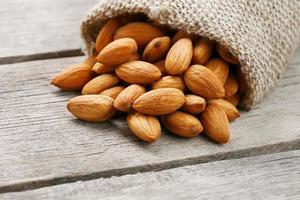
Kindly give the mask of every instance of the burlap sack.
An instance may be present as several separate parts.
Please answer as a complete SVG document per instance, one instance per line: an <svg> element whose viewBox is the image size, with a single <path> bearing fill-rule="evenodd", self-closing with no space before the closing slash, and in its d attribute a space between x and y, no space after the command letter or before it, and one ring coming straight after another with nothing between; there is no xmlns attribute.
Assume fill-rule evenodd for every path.
<svg viewBox="0 0 300 200"><path fill-rule="evenodd" d="M99 4L87 14L82 22L81 27L82 36L85 42L87 52L91 52L94 47L94 42L98 32L105 21L110 18L126 13L144 13L152 20L175 29L179 29L217 41L227 47L233 55L237 56L240 62L242 71L249 88L241 102L241 106L248 109L262 98L267 93L280 77L286 69L289 61L299 43L300 35L300 0L100 0Z"/></svg>

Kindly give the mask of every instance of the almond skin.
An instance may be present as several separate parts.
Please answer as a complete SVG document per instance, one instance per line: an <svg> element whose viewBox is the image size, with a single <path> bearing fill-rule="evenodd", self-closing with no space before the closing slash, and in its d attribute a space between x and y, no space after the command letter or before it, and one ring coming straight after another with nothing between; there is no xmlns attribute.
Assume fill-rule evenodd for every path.
<svg viewBox="0 0 300 200"><path fill-rule="evenodd" d="M173 36L172 40L172 44L173 44L179 40L183 38L190 38L188 39L193 40L194 37L192 37L194 36L183 31L177 31L177 33Z"/></svg>
<svg viewBox="0 0 300 200"><path fill-rule="evenodd" d="M153 142L160 138L161 132L161 127L159 122L157 118L153 116L147 115L145 115L141 113L132 113L134 114L129 114L127 117L127 122L129 127L136 136L144 141L149 142Z"/></svg>
<svg viewBox="0 0 300 200"><path fill-rule="evenodd" d="M52 78L51 84L55 85L57 87L65 91L70 91L79 90L83 88L86 83L90 81L93 77L92 67L90 65L86 64L76 64L78 65L74 65L70 66Z"/></svg>
<svg viewBox="0 0 300 200"><path fill-rule="evenodd" d="M102 49L111 42L113 41L114 37L114 35L116 31L120 26L120 24L117 19L109 19L104 25L99 32L99 33L96 40L95 47L95 48L97 52L101 52Z"/></svg>
<svg viewBox="0 0 300 200"><path fill-rule="evenodd" d="M107 89L100 93L100 95L108 96L114 99L116 99L116 98L125 88L122 86L117 86Z"/></svg>
<svg viewBox="0 0 300 200"><path fill-rule="evenodd" d="M206 106L206 100L203 98L199 96L192 94L189 94L185 95L185 103L182 107L181 110L195 115L199 114L204 111L204 110Z"/></svg>
<svg viewBox="0 0 300 200"><path fill-rule="evenodd" d="M148 44L144 50L143 55L143 60L144 60L151 63L162 59L165 57L169 49L171 44L171 40L169 37L165 36L163 37L159 37L154 39Z"/></svg>
<svg viewBox="0 0 300 200"><path fill-rule="evenodd" d="M219 107L215 105L207 105L206 109L205 110L201 115L200 120L204 128L204 131L209 138L218 143L219 143L223 144L228 142L230 138L230 133L229 122L227 118L226 113Z"/></svg>
<svg viewBox="0 0 300 200"><path fill-rule="evenodd" d="M192 65L187 71L184 75L184 80L187 87L194 93L206 99L212 99L223 98L225 94L225 92L223 86L218 78L212 71L205 67L201 65Z"/></svg>
<svg viewBox="0 0 300 200"><path fill-rule="evenodd" d="M89 56L89 57L85 59L83 63L89 65L90 67L94 66L94 65L96 62L96 57L94 54L93 56Z"/></svg>
<svg viewBox="0 0 300 200"><path fill-rule="evenodd" d="M228 76L229 72L229 65L221 59L216 58L208 61L205 65L207 68L214 72L219 79L222 84L223 85L224 85Z"/></svg>
<svg viewBox="0 0 300 200"><path fill-rule="evenodd" d="M228 97L224 97L226 98L224 99L228 101L235 106L237 106L239 104L240 98L240 94L237 93L233 95Z"/></svg>
<svg viewBox="0 0 300 200"><path fill-rule="evenodd" d="M119 28L116 32L114 38L116 40L122 38L133 38L136 42L139 48L144 48L149 42L155 38L164 36L164 32L159 28L151 24L142 22L134 22L125 25Z"/></svg>
<svg viewBox="0 0 300 200"><path fill-rule="evenodd" d="M148 92L147 92L136 99L133 104L133 109L139 112L150 115L163 115L168 114L175 111L181 107L184 103L185 101L185 97L182 91L174 88L160 88L162 89L152 90Z"/></svg>
<svg viewBox="0 0 300 200"><path fill-rule="evenodd" d="M110 73L114 71L116 67L104 65L101 63L98 62L94 64L92 70L98 74L101 74Z"/></svg>
<svg viewBox="0 0 300 200"><path fill-rule="evenodd" d="M183 79L179 76L165 76L158 80L158 81L153 83L152 88L153 90L161 88L174 88L178 89L182 91L184 91L186 87L185 86Z"/></svg>
<svg viewBox="0 0 300 200"><path fill-rule="evenodd" d="M166 57L165 66L167 73L171 75L179 75L185 72L189 66L190 65L193 53L193 49L192 42L189 38L183 38L179 40L171 47Z"/></svg>
<svg viewBox="0 0 300 200"><path fill-rule="evenodd" d="M83 96L78 96L71 99L67 104L67 108L73 115L79 119L89 122L101 122L109 119L114 115L115 111L113 104L114 100L111 98L107 96L97 95L81 95Z"/></svg>
<svg viewBox="0 0 300 200"><path fill-rule="evenodd" d="M206 63L211 57L213 52L214 46L214 42L208 39L201 39L196 42L196 43L193 50L193 63L196 64L200 64L202 65Z"/></svg>
<svg viewBox="0 0 300 200"><path fill-rule="evenodd" d="M138 85L134 84L125 88L116 98L114 103L114 107L119 110L125 112L131 112L132 110L132 105L137 98L146 92L146 91L145 87Z"/></svg>
<svg viewBox="0 0 300 200"><path fill-rule="evenodd" d="M237 94L238 88L238 82L236 78L233 74L229 74L226 81L224 85L225 93L225 97L228 97L234 95L236 92Z"/></svg>
<svg viewBox="0 0 300 200"><path fill-rule="evenodd" d="M168 130L180 136L190 138L190 137L194 137L198 135L203 131L203 127L198 119L194 116L185 112L177 111L166 115L165 115L161 117L162 123Z"/></svg>
<svg viewBox="0 0 300 200"><path fill-rule="evenodd" d="M239 62L239 60L234 56L233 56L227 48L221 45L217 45L217 47L216 48L219 55L223 60L231 64L238 64Z"/></svg>
<svg viewBox="0 0 300 200"><path fill-rule="evenodd" d="M129 38L125 38L117 40L116 40L110 43L106 46L101 51L96 58L97 62L99 62L105 65L110 66L116 66L122 64L131 60L133 56L136 56L137 52L137 45L135 41L133 39Z"/></svg>
<svg viewBox="0 0 300 200"><path fill-rule="evenodd" d="M112 74L104 74L97 77L96 77L90 81L84 86L82 90L82 94L86 95L87 94L99 94L103 91L116 85L119 81L118 77Z"/></svg>
<svg viewBox="0 0 300 200"><path fill-rule="evenodd" d="M116 73L118 77L127 82L133 84L148 84L160 79L161 75L161 73L158 68L154 65L153 64L142 61L131 61L121 65L116 69Z"/></svg>
<svg viewBox="0 0 300 200"><path fill-rule="evenodd" d="M162 61L155 62L154 65L161 71L162 75L165 75L166 73L165 64L165 60L160 60Z"/></svg>
<svg viewBox="0 0 300 200"><path fill-rule="evenodd" d="M230 102L223 99L218 99L216 100L209 100L208 104L212 104L220 107L226 114L229 121L232 121L237 118L240 117L240 114L237 108L232 104Z"/></svg>

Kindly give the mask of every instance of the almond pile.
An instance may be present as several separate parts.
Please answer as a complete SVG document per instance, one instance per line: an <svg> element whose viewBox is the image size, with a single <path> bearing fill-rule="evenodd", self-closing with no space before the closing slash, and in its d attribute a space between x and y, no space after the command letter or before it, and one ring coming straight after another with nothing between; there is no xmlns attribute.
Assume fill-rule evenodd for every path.
<svg viewBox="0 0 300 200"><path fill-rule="evenodd" d="M153 142L160 138L162 125L171 132L182 137L195 137L203 132L216 143L228 143L230 136L229 122L239 117L239 112L236 106L239 102L242 87L239 88L239 69L238 60L225 48L208 39L202 38L179 31L175 32L170 29L148 21L133 21L116 18L109 20L100 31L95 42L95 50L97 54L86 59L83 63L70 66L53 78L52 84L66 91L81 90L82 95L71 99L67 104L67 108L76 118L89 122L101 122L107 120L120 113L126 113L128 126L137 137L148 142Z"/></svg>

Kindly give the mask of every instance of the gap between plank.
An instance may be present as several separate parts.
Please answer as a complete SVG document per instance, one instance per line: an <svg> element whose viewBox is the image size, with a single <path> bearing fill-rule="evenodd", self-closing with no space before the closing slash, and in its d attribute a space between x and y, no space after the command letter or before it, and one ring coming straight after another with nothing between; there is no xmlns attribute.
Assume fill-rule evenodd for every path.
<svg viewBox="0 0 300 200"><path fill-rule="evenodd" d="M28 55L22 55L5 57L1 57L0 60L0 64L12 64L17 63L30 61L41 60L66 57L81 56L85 54L80 50L82 49L73 49L71 50L65 50L54 52L49 52L36 54Z"/></svg>
<svg viewBox="0 0 300 200"><path fill-rule="evenodd" d="M75 182L80 181L87 181L102 178L109 178L113 176L121 176L129 174L134 174L142 172L156 171L160 171L175 168L191 165L217 161L224 160L236 159L246 157L263 155L268 154L277 153L295 150L300 150L300 139L289 142L283 142L275 144L258 147L251 148L229 152L220 153L213 155L207 156L203 156L170 161L159 163L130 167L126 168L116 169L93 173L70 176L60 177L49 179L39 180L35 180L6 185L0 187L0 193L17 192L36 189L44 187L63 184Z"/></svg>

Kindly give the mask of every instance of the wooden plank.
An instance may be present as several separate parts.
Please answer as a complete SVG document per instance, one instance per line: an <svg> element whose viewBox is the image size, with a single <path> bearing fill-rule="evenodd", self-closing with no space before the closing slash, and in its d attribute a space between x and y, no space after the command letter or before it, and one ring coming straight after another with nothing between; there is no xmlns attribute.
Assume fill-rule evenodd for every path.
<svg viewBox="0 0 300 200"><path fill-rule="evenodd" d="M105 123L92 124L76 120L65 110L66 101L76 94L74 93L63 93L48 84L52 76L68 64L80 62L83 58L77 57L39 61L0 66L1 77L0 82L0 171L0 191L3 192L30 189L54 184L105 177L147 171L159 170L211 161L290 150L300 148L300 94L299 90L300 82L300 52L299 49L289 69L276 88L264 101L249 112L243 112L241 118L231 124L232 138L228 145L218 145L208 140L203 136L191 139L184 139L164 132L161 139L153 144L147 144L140 141L128 130L123 118L119 118Z"/></svg>
<svg viewBox="0 0 300 200"><path fill-rule="evenodd" d="M0 7L0 63L11 63L29 60L54 57L73 55L78 55L82 53L78 50L82 47L79 28L81 20L86 12L93 7L98 0L78 0L75 2L71 0L16 0L12 1L8 0L0 0Z"/></svg>
<svg viewBox="0 0 300 200"><path fill-rule="evenodd" d="M222 199L235 200L270 199L274 200L285 199L300 199L300 150L282 153L232 160L221 161L195 165L171 169L158 172L150 172L118 177L112 177L108 179L100 179L89 181L66 184L38 189L30 191L11 193L0 195L1 199L29 200L42 199L46 200L57 199L70 199L74 200L87 199L117 199L146 200L162 199L166 200L187 199Z"/></svg>

